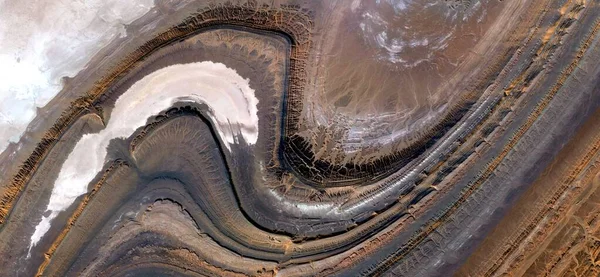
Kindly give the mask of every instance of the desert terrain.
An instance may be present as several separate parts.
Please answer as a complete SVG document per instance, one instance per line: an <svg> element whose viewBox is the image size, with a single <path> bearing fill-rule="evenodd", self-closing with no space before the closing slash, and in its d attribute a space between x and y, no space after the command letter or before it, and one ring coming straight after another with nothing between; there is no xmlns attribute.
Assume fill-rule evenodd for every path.
<svg viewBox="0 0 600 277"><path fill-rule="evenodd" d="M590 0L441 1L401 0L362 1L358 0L146 1L66 2L5 0L0 5L0 74L6 79L0 91L0 276L595 276L599 274L599 212L600 157L600 5Z"/></svg>

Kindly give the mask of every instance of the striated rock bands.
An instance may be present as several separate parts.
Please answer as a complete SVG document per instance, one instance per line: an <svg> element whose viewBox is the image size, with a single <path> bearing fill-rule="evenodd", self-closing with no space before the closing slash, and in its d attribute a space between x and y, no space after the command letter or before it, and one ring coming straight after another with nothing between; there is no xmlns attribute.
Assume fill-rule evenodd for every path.
<svg viewBox="0 0 600 277"><path fill-rule="evenodd" d="M598 274L598 175L600 79L599 8L595 1L433 1L428 4L392 0L369 5L358 1L276 1L162 3L127 30L135 38L106 48L113 54L90 61L89 71L98 66L94 76L85 70L65 88L80 96L51 124L33 132L42 132L8 182L0 185L0 276L391 276L594 276ZM414 94L414 110L391 111L400 104L366 107L378 102L389 84L383 73L414 82L387 94L395 103ZM376 94L360 108L356 98L371 86ZM436 31L418 16L449 24ZM365 121L381 127L381 132L365 135ZM396 120L414 123L403 129L388 122ZM317 101L336 99L331 107ZM376 81L363 86L364 75ZM439 95L447 95L448 103L440 104ZM330 54L338 46L340 57ZM473 36L471 43L458 38Z"/></svg>

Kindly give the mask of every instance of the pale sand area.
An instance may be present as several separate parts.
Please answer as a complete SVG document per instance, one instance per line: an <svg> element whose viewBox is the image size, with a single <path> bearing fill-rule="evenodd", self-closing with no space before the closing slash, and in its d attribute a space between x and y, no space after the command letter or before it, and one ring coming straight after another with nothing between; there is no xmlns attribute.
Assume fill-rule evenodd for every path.
<svg viewBox="0 0 600 277"><path fill-rule="evenodd" d="M494 1L482 0L471 3L452 1L381 0L377 1L353 1L350 5L331 1L331 9L338 11L322 26L334 26L322 29L328 40L323 40L313 85L305 90L310 100L304 104L303 119L306 125L324 126L319 129L308 129L302 134L308 137L321 137L314 130L336 130L335 137L344 155L359 154L364 156L371 149L385 149L398 146L405 147L417 140L462 100L463 95L471 91L470 86L478 82L479 74L487 64L477 53L477 49L488 49L495 41L503 38L503 23L498 21L499 15L508 12L507 5Z"/></svg>
<svg viewBox="0 0 600 277"><path fill-rule="evenodd" d="M240 136L248 144L255 144L258 137L258 123L257 108L258 100L249 85L249 80L242 77L233 69L228 68L222 63L204 62L173 65L153 72L136 83L117 99L109 121L105 129L96 134L84 135L67 158L54 185L45 216L37 226L30 242L30 249L35 246L49 229L51 222L58 214L71 206L76 198L88 192L88 185L103 167L107 153L107 147L113 138L128 138L140 127L146 125L148 118L158 114L178 102L191 102L208 105L211 119L225 147L230 151L230 145L236 144Z"/></svg>
<svg viewBox="0 0 600 277"><path fill-rule="evenodd" d="M116 0L63 1L45 0L22 1L18 0L0 1L0 116L0 153L4 151L9 144L18 142L30 123L36 115L37 109L46 105L63 87L62 77L72 77L85 68L94 55L113 40L126 35L125 26L147 13L155 5L153 0L120 1Z"/></svg>

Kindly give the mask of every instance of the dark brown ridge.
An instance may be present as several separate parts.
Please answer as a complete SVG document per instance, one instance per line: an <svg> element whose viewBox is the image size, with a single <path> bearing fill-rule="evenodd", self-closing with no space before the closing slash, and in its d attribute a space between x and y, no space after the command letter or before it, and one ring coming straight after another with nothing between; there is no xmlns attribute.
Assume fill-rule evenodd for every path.
<svg viewBox="0 0 600 277"><path fill-rule="evenodd" d="M70 106L44 135L33 152L21 166L4 193L0 198L0 224L4 223L10 211L29 180L51 149L58 141L64 132L81 116L96 111L102 96L114 82L126 75L130 69L136 66L148 56L163 47L195 34L205 28L225 25L245 27L254 29L274 32L284 36L291 42L290 65L283 105L284 117L281 128L283 133L279 155L283 169L293 172L301 180L313 186L319 186L367 184L382 179L397 170L428 149L462 118L474 101L466 100L453 108L443 119L418 141L400 151L382 157L367 164L332 164L327 161L315 159L314 153L305 139L297 135L299 121L302 109L303 90L307 79L306 67L311 47L311 31L313 26L310 13L295 6L284 6L276 9L250 2L242 5L227 4L211 6L192 15L182 23L169 29L147 42L129 55L110 73L98 81L86 95L72 102Z"/></svg>

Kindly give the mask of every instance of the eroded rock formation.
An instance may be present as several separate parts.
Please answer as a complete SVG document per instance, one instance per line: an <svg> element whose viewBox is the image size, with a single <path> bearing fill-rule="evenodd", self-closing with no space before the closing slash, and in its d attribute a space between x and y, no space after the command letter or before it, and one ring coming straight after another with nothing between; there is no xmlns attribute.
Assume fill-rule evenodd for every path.
<svg viewBox="0 0 600 277"><path fill-rule="evenodd" d="M180 276L442 276L557 275L592 276L598 274L597 207L598 117L600 65L599 23L600 9L595 1L434 1L428 4L389 0L382 5L357 1L209 2L161 3L145 18L130 26L129 41L107 46L113 52L92 60L88 69L66 83L64 92L79 96L73 101L48 107L66 109L31 132L40 135L13 158L23 163L1 167L7 172L0 189L0 275L7 276ZM448 24L436 30L427 23Z"/></svg>

